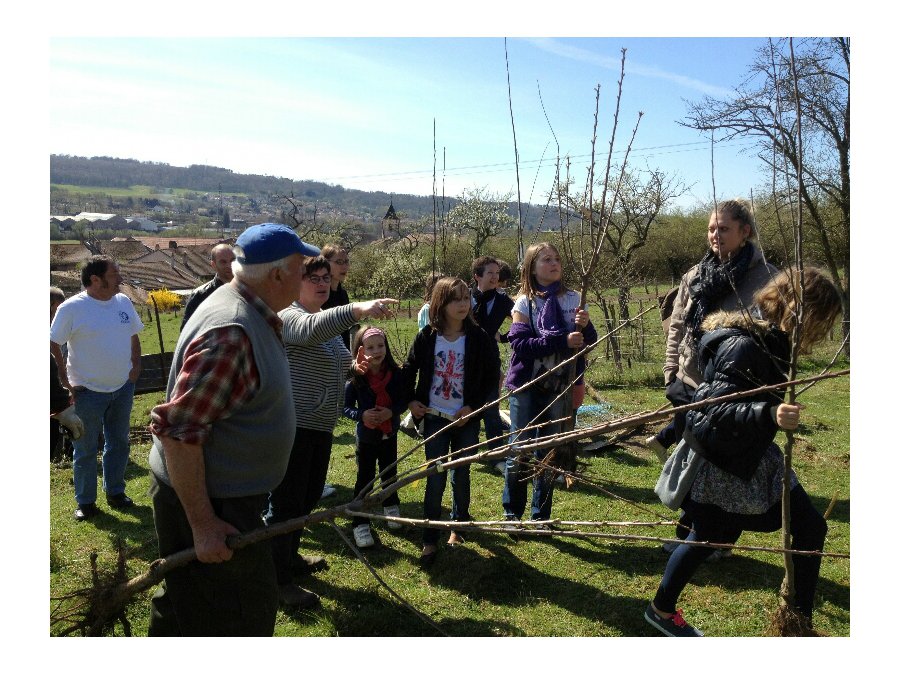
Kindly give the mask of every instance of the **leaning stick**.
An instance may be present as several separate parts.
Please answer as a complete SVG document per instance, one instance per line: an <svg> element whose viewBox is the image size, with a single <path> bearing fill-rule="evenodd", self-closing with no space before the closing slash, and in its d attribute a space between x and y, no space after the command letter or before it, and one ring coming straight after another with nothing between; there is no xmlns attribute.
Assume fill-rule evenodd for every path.
<svg viewBox="0 0 900 675"><path fill-rule="evenodd" d="M423 621L431 626L437 631L446 637L450 636L443 630L429 617L418 610L398 594L386 583L354 544L332 520L330 524L340 538L351 550L354 554L380 584L405 607Z"/></svg>

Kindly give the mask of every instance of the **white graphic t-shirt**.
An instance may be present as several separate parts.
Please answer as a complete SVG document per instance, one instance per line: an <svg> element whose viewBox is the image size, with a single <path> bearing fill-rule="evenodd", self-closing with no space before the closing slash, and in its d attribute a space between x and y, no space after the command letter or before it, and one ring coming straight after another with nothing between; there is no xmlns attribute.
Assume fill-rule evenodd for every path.
<svg viewBox="0 0 900 675"><path fill-rule="evenodd" d="M455 414L463 405L464 362L465 346L465 334L450 342L439 334L436 339L433 377L429 393L429 407L451 415Z"/></svg>
<svg viewBox="0 0 900 675"><path fill-rule="evenodd" d="M132 368L131 353L131 341L133 335L140 333L144 326L128 297L121 293L108 300L102 301L91 297L84 291L62 302L50 327L50 340L58 344L68 344L67 372L70 385L83 386L93 391L105 393L116 391L124 385Z"/></svg>

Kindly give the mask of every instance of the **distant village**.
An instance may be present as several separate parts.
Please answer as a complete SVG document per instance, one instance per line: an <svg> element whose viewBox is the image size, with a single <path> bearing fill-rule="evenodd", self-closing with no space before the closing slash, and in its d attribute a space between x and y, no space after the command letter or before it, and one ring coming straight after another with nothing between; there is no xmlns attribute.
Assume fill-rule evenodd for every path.
<svg viewBox="0 0 900 675"><path fill-rule="evenodd" d="M109 255L118 263L123 280L121 291L137 305L146 303L150 291L164 288L185 297L194 289L212 278L214 273L209 263L211 249L221 242L232 244L248 224L244 219L232 218L226 228L211 222L220 236L211 238L200 238L165 236L167 225L145 217L130 218L116 214L82 212L73 216L51 216L50 223L58 226L61 232L71 231L76 223L88 224L88 230L121 230L131 233L138 231L146 232L147 236L131 234L106 240L88 237L76 242L50 242L50 285L60 287L68 296L82 291L80 269L93 254ZM399 218L391 203L381 222L381 238L399 234Z"/></svg>
<svg viewBox="0 0 900 675"><path fill-rule="evenodd" d="M130 236L104 241L97 240L71 243L50 242L50 284L59 287L69 295L81 292L80 269L85 261L95 254L109 255L118 262L123 279L121 289L135 304L147 302L149 291L165 288L181 295L188 295L191 290L212 278L213 271L209 263L209 252L221 240L232 244L236 238L212 239L170 238L155 236Z"/></svg>

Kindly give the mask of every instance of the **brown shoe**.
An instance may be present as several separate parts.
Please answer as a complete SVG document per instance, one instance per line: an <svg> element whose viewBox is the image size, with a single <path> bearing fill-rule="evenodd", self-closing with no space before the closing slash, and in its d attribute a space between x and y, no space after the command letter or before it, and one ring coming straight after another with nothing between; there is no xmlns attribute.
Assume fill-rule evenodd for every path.
<svg viewBox="0 0 900 675"><path fill-rule="evenodd" d="M451 532L447 543L451 546L454 546L465 543L465 539L461 535L456 532L451 530Z"/></svg>
<svg viewBox="0 0 900 675"><path fill-rule="evenodd" d="M422 569L429 569L433 565L437 555L437 547L426 546L423 550L419 558L419 562ZM429 549L431 550L424 550Z"/></svg>
<svg viewBox="0 0 900 675"><path fill-rule="evenodd" d="M302 576L309 575L322 570L327 569L328 565L324 557L311 555L299 555L294 560L291 567L292 571L295 575Z"/></svg>
<svg viewBox="0 0 900 675"><path fill-rule="evenodd" d="M279 586L279 594L281 603L293 609L298 609L302 610L314 608L320 604L320 600L318 595L291 583L285 584Z"/></svg>

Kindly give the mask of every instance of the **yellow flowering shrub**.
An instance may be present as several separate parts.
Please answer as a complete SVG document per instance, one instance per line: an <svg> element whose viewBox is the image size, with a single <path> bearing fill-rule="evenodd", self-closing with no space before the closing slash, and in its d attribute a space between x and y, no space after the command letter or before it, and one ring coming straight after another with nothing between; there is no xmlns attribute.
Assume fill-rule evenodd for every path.
<svg viewBox="0 0 900 675"><path fill-rule="evenodd" d="M166 312L170 311L182 305L182 300L179 295L165 288L150 291L147 304L153 307L153 300L155 300L159 311Z"/></svg>

